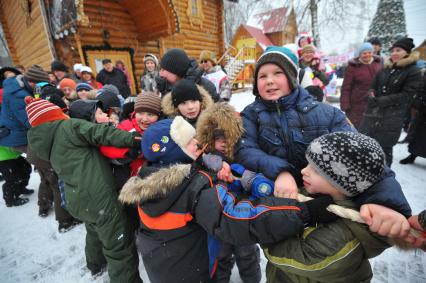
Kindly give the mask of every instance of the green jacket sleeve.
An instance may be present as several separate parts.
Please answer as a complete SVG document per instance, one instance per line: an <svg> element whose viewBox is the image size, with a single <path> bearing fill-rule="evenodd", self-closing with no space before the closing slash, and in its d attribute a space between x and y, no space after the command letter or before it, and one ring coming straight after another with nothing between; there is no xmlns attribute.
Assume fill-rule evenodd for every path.
<svg viewBox="0 0 426 283"><path fill-rule="evenodd" d="M74 120L72 124L72 128L73 136L77 139L84 144L94 146L105 145L109 146L122 147L132 147L137 146L137 142L134 140L134 136L130 133L125 131L120 130L106 124L97 124L89 122L82 120Z"/></svg>
<svg viewBox="0 0 426 283"><path fill-rule="evenodd" d="M369 247L377 247L376 251L382 251L389 246L381 241L371 236L367 228L360 224L354 223L360 231L365 230L364 236L368 238L360 240L345 223L346 220L341 219L333 223L321 225L315 228L311 228L305 229L303 236L292 238L273 245L263 247L265 255L271 265L273 265L278 272L284 272L288 278L292 278L292 282L305 282L300 278L308 278L313 281L330 282L337 278L346 278L346 282L360 282L372 277L372 272L365 253L364 244L369 244Z"/></svg>

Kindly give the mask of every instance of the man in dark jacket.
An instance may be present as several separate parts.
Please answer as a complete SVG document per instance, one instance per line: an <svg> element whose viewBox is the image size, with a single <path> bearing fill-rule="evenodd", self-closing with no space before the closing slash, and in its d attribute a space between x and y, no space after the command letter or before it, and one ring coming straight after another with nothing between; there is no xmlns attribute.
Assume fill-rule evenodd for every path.
<svg viewBox="0 0 426 283"><path fill-rule="evenodd" d="M45 100L26 97L28 118L32 127L28 133L28 141L31 148L35 150L40 158L50 162L54 170L65 184L65 200L67 208L72 215L85 222L87 232L86 239L86 260L88 269L95 275L103 271L107 265L109 277L112 283L130 282L142 282L138 270L138 259L135 246L133 233L130 229L129 222L118 199L111 170L108 162L101 154L98 148L99 144L121 147L138 147L139 143L135 141L132 134L107 125L91 123L80 119L71 119L63 113L61 109Z"/></svg>
<svg viewBox="0 0 426 283"><path fill-rule="evenodd" d="M102 62L104 68L97 74L96 79L99 82L104 85L109 84L111 84L117 87L121 95L125 98L126 98L131 95L130 94L130 90L127 79L123 71L120 70L114 67L111 60L109 59L103 59Z"/></svg>
<svg viewBox="0 0 426 283"><path fill-rule="evenodd" d="M180 79L184 78L192 81L204 88L212 97L216 103L220 98L213 83L202 77L204 70L198 66L197 60L189 58L185 51L181 49L174 48L167 51L162 58L160 64L160 77L157 78L157 87L163 96L170 93L171 89Z"/></svg>

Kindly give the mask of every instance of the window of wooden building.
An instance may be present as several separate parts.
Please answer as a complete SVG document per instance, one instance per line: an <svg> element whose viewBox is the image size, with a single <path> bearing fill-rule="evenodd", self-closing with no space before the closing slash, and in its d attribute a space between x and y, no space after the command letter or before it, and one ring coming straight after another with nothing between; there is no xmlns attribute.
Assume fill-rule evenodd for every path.
<svg viewBox="0 0 426 283"><path fill-rule="evenodd" d="M187 16L188 16L191 26L198 26L202 27L202 23L204 18L204 15L202 9L202 0L188 0Z"/></svg>

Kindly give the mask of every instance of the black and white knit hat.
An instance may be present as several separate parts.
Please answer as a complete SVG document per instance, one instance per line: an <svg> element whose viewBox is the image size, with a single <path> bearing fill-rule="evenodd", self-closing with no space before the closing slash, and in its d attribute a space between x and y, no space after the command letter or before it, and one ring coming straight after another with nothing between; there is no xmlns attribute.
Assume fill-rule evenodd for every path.
<svg viewBox="0 0 426 283"><path fill-rule="evenodd" d="M319 137L312 141L306 152L306 157L308 161L315 169L345 195L351 197L358 195L383 178L385 162L385 156L382 149L376 140L362 134L350 132L336 132Z"/></svg>

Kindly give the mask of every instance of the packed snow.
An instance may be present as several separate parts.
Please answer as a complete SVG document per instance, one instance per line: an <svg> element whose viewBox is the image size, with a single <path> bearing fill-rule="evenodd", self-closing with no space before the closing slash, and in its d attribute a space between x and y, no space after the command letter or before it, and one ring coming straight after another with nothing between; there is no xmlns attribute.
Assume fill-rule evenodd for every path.
<svg viewBox="0 0 426 283"><path fill-rule="evenodd" d="M33 172L28 188L37 190L34 194L30 196L30 202L24 206L8 208L0 200L0 274L2 283L22 282L51 283L61 282L62 283L109 282L107 273L95 279L91 277L89 270L85 266L84 248L86 231L83 224L64 234L58 233L58 227L52 212L46 219L38 217L37 194L39 179L38 174ZM424 252L420 251L405 252L392 247L373 260L374 282L406 282L415 283L426 282L426 257ZM407 144L397 144L394 149L394 155L395 161L392 168L396 173L396 175L415 214L426 208L425 188L426 178L426 159L418 158L413 165L400 165L398 161L407 156ZM233 94L231 102L240 112L247 104L252 102L254 98L250 91ZM139 268L144 283L149 281L141 261ZM238 272L235 267L231 282L240 283ZM261 264L264 273L266 261L262 256ZM266 281L263 273L262 283Z"/></svg>

